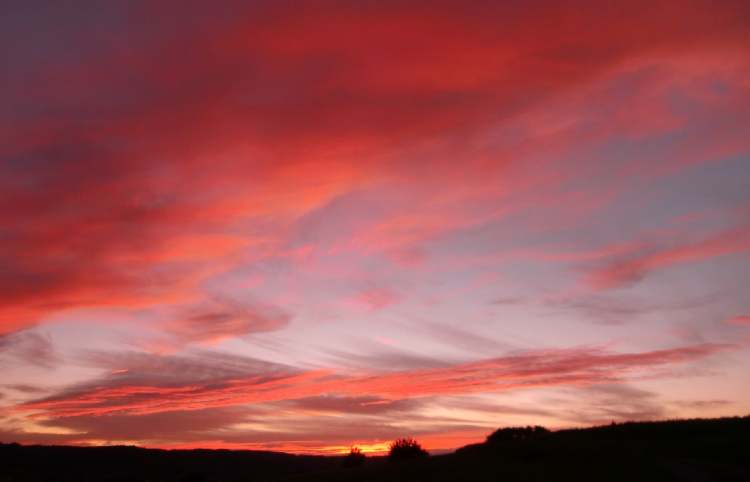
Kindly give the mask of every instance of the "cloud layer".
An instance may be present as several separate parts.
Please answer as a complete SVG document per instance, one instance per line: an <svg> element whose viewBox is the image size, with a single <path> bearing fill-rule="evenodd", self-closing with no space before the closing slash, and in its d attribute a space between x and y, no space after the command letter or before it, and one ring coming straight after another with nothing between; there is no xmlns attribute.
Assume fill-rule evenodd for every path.
<svg viewBox="0 0 750 482"><path fill-rule="evenodd" d="M750 389L740 370L750 357L742 330L748 310L750 103L747 1L663 1L611 5L593 1L520 3L410 2L223 2L219 5L163 1L110 3L82 8L50 3L10 2L0 22L0 57L4 58L0 119L0 363L7 378L0 387L0 439L44 442L101 443L120 440L163 446L240 446L312 451L346 447L359 436L375 446L406 432L420 435L436 448L448 448L484 435L494 424L543 420L555 426L614 418L718 414L750 409ZM565 409L553 410L547 397L563 396ZM683 378L702 389L686 397ZM606 405L621 395L626 401L607 412Z"/></svg>

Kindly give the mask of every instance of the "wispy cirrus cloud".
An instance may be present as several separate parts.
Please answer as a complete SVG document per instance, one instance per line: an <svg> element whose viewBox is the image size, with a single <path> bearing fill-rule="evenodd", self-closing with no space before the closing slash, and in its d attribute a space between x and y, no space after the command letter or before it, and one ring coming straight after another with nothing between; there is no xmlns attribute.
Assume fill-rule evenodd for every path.
<svg viewBox="0 0 750 482"><path fill-rule="evenodd" d="M678 313L687 313L717 302L719 298L716 294L701 297L694 299L681 299L669 302L654 303L641 299L635 298L615 299L597 294L592 296L574 298L561 301L547 302L548 307L569 310L582 314L588 319L596 323L615 325L622 324L655 313L671 315Z"/></svg>
<svg viewBox="0 0 750 482"><path fill-rule="evenodd" d="M307 371L265 366L261 372L250 372L241 376L231 376L235 368L234 359L230 359L229 370L214 372L209 382L202 382L190 371L167 375L162 371L155 375L130 370L120 375L44 399L27 403L18 408L44 411L56 417L118 413L142 414L273 402L313 397L333 393L349 396L367 393L390 399L398 399L488 391L492 392L544 386L583 385L616 380L638 370L691 362L734 347L727 345L705 344L640 353L610 353L596 349L556 350L510 356L451 366L368 375L350 376L326 370ZM166 358L167 367L194 363L180 358ZM239 359L239 366L254 369L264 363ZM225 367L225 358L219 357L219 367Z"/></svg>
<svg viewBox="0 0 750 482"><path fill-rule="evenodd" d="M48 334L31 331L23 331L10 334L0 334L0 363L4 364L19 363L29 363L34 366L50 369L56 367L61 361L60 355L57 351L51 338Z"/></svg>
<svg viewBox="0 0 750 482"><path fill-rule="evenodd" d="M249 334L273 331L283 328L289 323L291 316L283 310L275 306L258 303L241 302L223 299L205 303L201 305L179 310L176 318L166 323L164 327L164 331L175 336L180 343L193 342L214 343L228 338L241 337Z"/></svg>
<svg viewBox="0 0 750 482"><path fill-rule="evenodd" d="M720 232L700 241L690 242L672 247L664 248L658 248L650 250L610 262L588 273L586 281L596 290L606 290L619 288L633 284L643 279L652 271L680 264L700 261L720 256L744 252L750 250L750 228L743 226Z"/></svg>
<svg viewBox="0 0 750 482"><path fill-rule="evenodd" d="M189 7L205 24L178 21L169 35L145 22L121 23L115 6L102 9L108 32L128 32L100 42L89 41L98 34L72 14L51 6L33 12L13 7L3 45L13 45L18 25L44 25L54 18L63 43L75 47L60 53L58 41L42 35L34 39L27 57L23 47L8 47L12 64L3 101L9 108L0 123L11 134L3 144L2 223L12 229L4 241L0 326L6 332L26 327L55 312L80 307L149 305L195 295L196 287L228 257L249 244L269 254L293 220L349 192L388 181L410 188L423 183L425 193L440 190L444 195L426 203L423 195L404 197L414 209L389 214L353 237L366 248L386 249L398 260L421 258L421 241L492 218L493 210L478 207L497 200L498 185L519 148L515 144L471 160L455 142L516 118L528 121L519 137L556 132L538 118L523 114L537 104L588 83L624 62L684 49L684 44L699 42L709 52L735 46L744 33L740 4L726 4L721 10L700 2L688 6L667 2L657 12L632 3L614 15L592 4L572 15L556 4L537 12L501 5L474 7L442 4L440 16L419 6L321 8L302 12L280 5L249 5L229 14L223 7L206 16L206 7ZM632 279L650 265L667 262L650 259L614 269L596 278L599 285ZM229 231L250 217L263 218L263 228L236 238ZM419 163L394 161L406 149L430 158L428 170ZM129 15L150 19L158 4L135 5ZM442 159L414 146L426 145L439 139ZM55 62L30 63L40 51L57 53ZM527 183L528 177L505 180L501 191ZM604 15L608 20L607 34L593 28ZM551 46L549 39L569 38L569 44ZM289 42L290 26L304 43ZM534 25L542 20L546 26L543 37ZM459 170L451 162L455 157L465 158ZM129 81L132 72L141 72L138 83Z"/></svg>
<svg viewBox="0 0 750 482"><path fill-rule="evenodd" d="M750 315L740 315L731 318L727 320L727 323L741 326L746 325L750 326Z"/></svg>
<svg viewBox="0 0 750 482"><path fill-rule="evenodd" d="M163 446L226 446L304 449L347 445L365 432L369 440L402 435L408 428L443 447L486 434L489 422L453 415L437 399L568 387L591 404L571 402L565 415L533 403L525 415L587 423L617 417L688 413L638 386L622 388L634 375L659 376L732 348L722 343L744 319L706 325L728 315L709 305L713 296L742 313L740 286L747 286L744 255L750 247L747 218L726 220L748 202L746 158L750 152L750 71L746 1L634 1L612 6L589 0L572 5L546 1L534 6L506 3L229 3L173 6L160 1L111 3L89 10L70 5L9 3L0 21L0 56L6 61L0 94L0 292L0 355L15 375L1 403L7 439L85 443L126 439ZM663 325L679 315L690 319L691 345L654 351L656 340L672 347L675 334ZM696 276L631 296L622 291L658 273L673 282L678 265ZM656 313L647 337L621 322ZM627 354L596 348L624 338L634 343ZM732 257L736 262L708 281L702 271ZM725 366L736 385L744 351ZM580 316L606 322L581 329ZM677 222L703 212L700 223ZM89 347L84 360L67 356ZM39 374L55 367L55 382ZM150 353L119 351L135 345Z"/></svg>

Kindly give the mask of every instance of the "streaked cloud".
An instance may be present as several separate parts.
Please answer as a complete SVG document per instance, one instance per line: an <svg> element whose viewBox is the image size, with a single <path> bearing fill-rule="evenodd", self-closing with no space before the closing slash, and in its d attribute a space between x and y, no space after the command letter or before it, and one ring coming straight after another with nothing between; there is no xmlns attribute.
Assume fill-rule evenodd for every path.
<svg viewBox="0 0 750 482"><path fill-rule="evenodd" d="M239 447L332 453L356 442L375 449L397 435L416 434L428 447L444 449L480 439L497 424L543 422L555 426L625 419L724 414L750 410L750 389L744 369L750 355L741 327L748 324L750 104L747 1L636 1L614 5L597 2L520 4L451 2L331 3L229 2L175 5L163 1L108 3L85 9L71 4L9 2L0 21L0 56L4 59L0 119L0 360L4 377L0 399L0 439L50 443L138 443L166 447Z"/></svg>

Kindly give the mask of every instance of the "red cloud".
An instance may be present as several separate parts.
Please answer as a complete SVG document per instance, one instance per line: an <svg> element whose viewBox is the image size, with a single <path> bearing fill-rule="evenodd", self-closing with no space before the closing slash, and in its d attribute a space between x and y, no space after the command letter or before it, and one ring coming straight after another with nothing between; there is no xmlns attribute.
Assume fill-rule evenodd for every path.
<svg viewBox="0 0 750 482"><path fill-rule="evenodd" d="M177 385L178 377L168 377L169 384L156 384L153 375L134 384L133 374L127 378L115 377L92 386L21 405L18 409L43 411L45 417L55 418L112 414L147 414L172 411L214 408L302 399L330 394L353 396L364 393L388 400L408 399L429 396L502 391L525 388L566 385L578 386L618 380L640 370L691 362L734 347L729 345L706 344L640 353L619 354L590 349L554 350L492 359L455 366L360 376L349 376L328 371L267 371L250 376L237 377L228 372L226 378L213 377L209 382L196 380L192 373L184 374L184 383Z"/></svg>
<svg viewBox="0 0 750 482"><path fill-rule="evenodd" d="M502 177L518 151L492 152L464 162L460 156L466 141L561 93L586 84L627 61L694 50L696 44L707 51L745 50L747 2L697 2L630 2L614 7L591 1L575 7L549 2L531 10L506 3L417 5L306 4L292 8L278 4L248 5L230 13L218 7L188 6L170 28L145 19L163 18L164 4L152 2L133 7L126 23L103 19L83 26L52 8L34 9L40 23L54 19L59 36L2 42L14 46L0 100L7 107L0 116L2 172L0 179L1 264L0 281L0 333L16 331L62 310L95 306L130 307L203 298L197 286L209 275L223 269L236 252L252 245L254 257L271 256L294 220L347 191L389 180L420 180L445 199L469 199L463 209L447 212L440 203L382 220L359 239L412 263L425 255L414 243L495 215L494 210L471 215L476 192L496 193L498 178L511 187L517 180ZM596 285L614 285L667 261L646 258L595 277ZM438 143L442 157L428 156L427 162L394 162L397 153ZM249 219L264 220L249 233L232 236ZM48 31L33 22L1 31ZM548 132L547 124L529 127Z"/></svg>

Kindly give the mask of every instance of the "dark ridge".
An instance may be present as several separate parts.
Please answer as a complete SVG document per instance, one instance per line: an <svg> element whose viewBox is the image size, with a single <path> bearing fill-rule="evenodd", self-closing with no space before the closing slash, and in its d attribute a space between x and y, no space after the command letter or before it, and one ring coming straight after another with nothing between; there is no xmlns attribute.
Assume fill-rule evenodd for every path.
<svg viewBox="0 0 750 482"><path fill-rule="evenodd" d="M549 431L541 427L512 427L499 429L488 436L485 442L464 447L451 454L427 457L416 457L396 462L384 457L366 457L362 463L346 464L344 457L307 456L272 452L222 450L159 450L126 446L106 447L26 446L15 444L0 444L0 482L134 482L345 481L540 481L623 481L750 482L750 416L713 419L697 419L654 422L632 422L588 428Z"/></svg>
<svg viewBox="0 0 750 482"><path fill-rule="evenodd" d="M174 450L149 449L132 446L113 446L95 447L0 444L0 482L20 481L71 482L141 482L188 482L277 480L282 477L334 468L340 465L340 458L265 451L210 449Z"/></svg>

